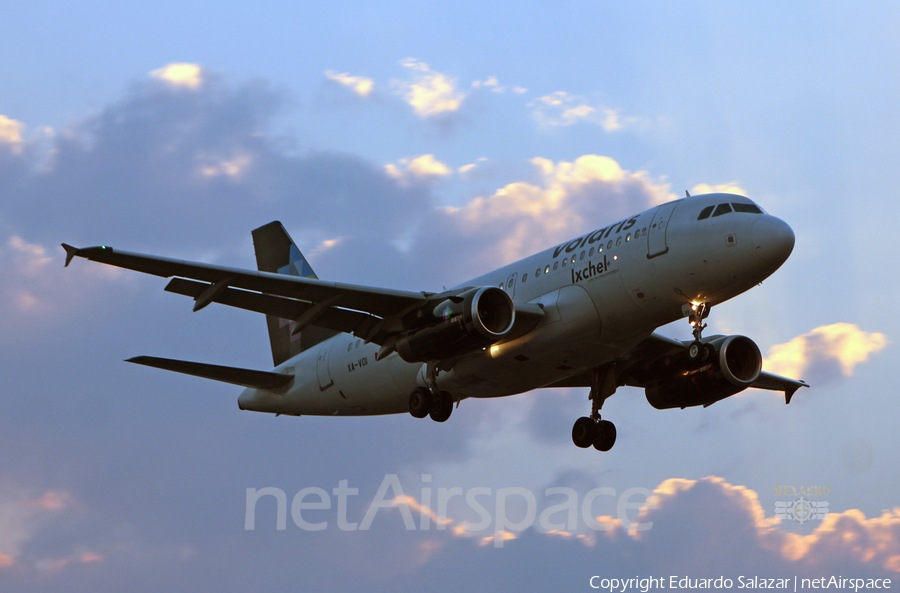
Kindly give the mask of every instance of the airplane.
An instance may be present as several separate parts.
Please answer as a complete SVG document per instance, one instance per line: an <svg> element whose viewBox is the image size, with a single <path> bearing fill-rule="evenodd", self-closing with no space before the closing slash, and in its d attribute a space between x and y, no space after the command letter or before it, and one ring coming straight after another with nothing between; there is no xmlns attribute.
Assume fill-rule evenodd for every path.
<svg viewBox="0 0 900 593"><path fill-rule="evenodd" d="M702 336L711 308L758 285L787 261L796 241L791 227L742 195L719 193L691 196L661 204L440 292L413 292L330 282L318 278L279 220L252 230L258 272L121 251L108 246L77 248L64 243L66 267L77 257L171 279L164 290L193 298L195 312L216 303L266 314L274 367L271 372L146 356L131 358L129 362L243 386L238 402L239 409L283 415L358 416L404 413L444 423L461 400L515 395L540 388L590 387L591 414L576 419L571 438L577 447L609 451L616 441L616 425L600 416L602 405L621 385L643 388L649 404L657 409L708 406L751 387L783 392L787 404L805 382L763 372L761 351L750 338L740 335ZM692 328L693 340L681 341L655 333L660 326L684 318Z"/></svg>

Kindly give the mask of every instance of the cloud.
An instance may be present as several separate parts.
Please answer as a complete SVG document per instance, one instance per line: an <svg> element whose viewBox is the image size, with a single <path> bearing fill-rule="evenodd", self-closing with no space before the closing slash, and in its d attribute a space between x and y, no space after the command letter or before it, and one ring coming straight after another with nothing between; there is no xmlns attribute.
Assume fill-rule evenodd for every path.
<svg viewBox="0 0 900 593"><path fill-rule="evenodd" d="M466 589L492 575L506 583L506 589L533 589L536 581L552 581L558 589L573 589L596 573L605 578L639 577L679 575L695 579L716 575L733 579L736 589L739 577L812 578L839 574L856 578L895 578L900 571L900 507L870 519L857 509L829 514L808 536L793 533L761 505L758 493L744 486L732 484L720 477L710 476L699 480L675 478L662 481L633 520L651 528L638 531L607 515L594 518L604 530L596 531L582 527L574 531L553 529L545 531L536 526L496 530L494 523L484 531L469 531L467 523L456 518L445 519L409 495L394 499L393 506L405 506L430 519L430 528L398 531L407 519L394 512L379 521L380 528L341 537L360 547L376 547L388 537L393 548L428 551L415 557L414 570L383 584L395 591L418 591L427 583L448 583L446 590ZM410 556L399 556L362 571L359 578L381 581L384 574L396 575L409 566ZM438 519L445 528L437 530ZM468 567L461 575L459 565Z"/></svg>
<svg viewBox="0 0 900 593"><path fill-rule="evenodd" d="M401 159L397 165L389 164L385 166L385 170L388 175L399 180L410 182L410 181L431 179L448 176L452 173L451 169L446 165L436 159L433 154L425 154L418 157Z"/></svg>
<svg viewBox="0 0 900 593"><path fill-rule="evenodd" d="M653 498L635 521L654 521L652 530L633 534L652 556L664 556L665 566L689 572L704 567L715 567L727 575L729 566L735 571L767 566L777 570L777 564L793 572L810 574L823 569L839 572L841 567L869 570L875 574L900 571L900 508L885 512L879 518L867 519L861 511L855 509L829 514L811 534L799 535L782 529L779 519L766 515L756 492L746 487L728 484L723 478L712 476L699 480L669 479L655 489ZM691 540L692 545L664 555L666 547L678 540Z"/></svg>
<svg viewBox="0 0 900 593"><path fill-rule="evenodd" d="M62 519L77 506L73 496L67 491L50 490L37 494L5 479L0 487L0 567L16 564L29 543L43 530L51 527Z"/></svg>
<svg viewBox="0 0 900 593"><path fill-rule="evenodd" d="M729 193L747 196L748 192L742 188L735 182L731 182L729 183L713 185L703 183L697 184L689 190L692 195L698 195L710 193Z"/></svg>
<svg viewBox="0 0 900 593"><path fill-rule="evenodd" d="M421 117L433 117L442 116L459 111L466 94L458 90L456 80L442 73L431 70L427 63L419 61L413 58L407 58L399 62L403 67L408 69L411 80L392 80L392 85L397 93L414 109L415 113Z"/></svg>
<svg viewBox="0 0 900 593"><path fill-rule="evenodd" d="M0 285L0 319L11 334L21 329L33 328L33 321L38 318L46 319L51 314L59 311L63 303L73 304L85 292L84 282L101 283L124 277L122 271L108 266L79 267L73 274L61 274L63 258L62 251L57 244L50 248L27 241L18 235L10 235L4 244L0 243L0 272L5 280Z"/></svg>
<svg viewBox="0 0 900 593"><path fill-rule="evenodd" d="M877 332L865 332L855 325L841 322L815 328L806 334L793 338L789 342L772 346L765 360L765 368L773 373L800 378L820 383L837 381L842 377L851 377L857 365L866 361L871 354L881 351L887 346L888 341L885 335Z"/></svg>
<svg viewBox="0 0 900 593"><path fill-rule="evenodd" d="M41 273L46 265L53 259L47 256L46 248L39 245L26 243L21 237L14 235L9 238L7 244L18 272L23 275L32 277Z"/></svg>
<svg viewBox="0 0 900 593"><path fill-rule="evenodd" d="M202 175L209 177L213 177L222 175L234 178L242 174L252 163L252 156L245 154L238 154L227 160L212 157L198 156L198 160L207 162L205 164L201 164L199 170Z"/></svg>
<svg viewBox="0 0 900 593"><path fill-rule="evenodd" d="M391 177L380 164L352 155L311 150L302 151L269 133L269 124L285 105L286 97L258 80L236 85L204 72L202 84L189 92L171 92L170 83L155 79L134 84L123 98L46 140L52 147L53 157L43 165L37 151L0 152L0 175L4 180L0 224L0 322L7 334L25 342L37 340L41 329L55 326L63 313L80 318L96 301L105 299L109 280L143 283L150 278L78 260L64 270L61 242L82 246L106 244L121 248L213 262L221 256L231 265L254 267L248 231L273 220L282 220L305 252L339 236L342 244L318 251L316 269L331 276L345 274L354 282L396 286L406 276L400 268L385 278L382 258L398 254L393 242L410 236L421 220L434 211L429 179L440 178L445 166L432 156L413 158L402 164L402 178Z"/></svg>
<svg viewBox="0 0 900 593"><path fill-rule="evenodd" d="M317 257L341 244L344 240L344 237L336 237L336 238L324 240L309 253L309 257Z"/></svg>
<svg viewBox="0 0 900 593"><path fill-rule="evenodd" d="M556 162L540 157L530 160L540 178L536 184L523 181L507 184L488 197L476 197L463 206L444 208L441 214L442 225L452 227L455 234L478 243L478 253L491 258L490 264L502 265L547 248L565 239L612 221L629 213L669 199L668 186L655 182L644 172L625 171L613 158L599 155L582 155L572 162Z"/></svg>
<svg viewBox="0 0 900 593"><path fill-rule="evenodd" d="M171 63L164 67L151 71L150 74L152 77L165 82L175 87L181 87L195 90L199 88L203 82L204 77L202 68L198 64L188 63Z"/></svg>
<svg viewBox="0 0 900 593"><path fill-rule="evenodd" d="M549 127L560 126L568 126L581 122L591 123L600 126L607 132L616 132L641 121L636 117L623 117L620 109L615 109L599 104L592 105L583 97L570 94L564 91L558 91L542 96L528 104L533 108L532 116L540 125Z"/></svg>
<svg viewBox="0 0 900 593"><path fill-rule="evenodd" d="M21 134L25 127L23 123L0 114L0 147L5 146L10 150L17 153L21 152L22 136Z"/></svg>
<svg viewBox="0 0 900 593"><path fill-rule="evenodd" d="M0 269L5 279L0 289L0 301L18 313L44 312L47 307L45 296L48 285L46 274L46 267L52 260L43 246L25 242L19 235L13 235L7 240L5 248L0 247Z"/></svg>
<svg viewBox="0 0 900 593"><path fill-rule="evenodd" d="M476 162L463 165L458 168L457 172L461 174L467 174L473 171L477 168L479 163L482 163L488 160L487 157L479 157Z"/></svg>
<svg viewBox="0 0 900 593"><path fill-rule="evenodd" d="M473 89L479 89L483 88L499 94L509 91L518 94L526 93L528 89L520 86L508 87L500 84L496 76L490 76L484 80L474 80L471 85Z"/></svg>
<svg viewBox="0 0 900 593"><path fill-rule="evenodd" d="M329 79L350 89L356 94L362 97L366 97L370 95L374 88L374 81L370 78L359 76L352 76L347 73L338 73L328 69L324 74Z"/></svg>
<svg viewBox="0 0 900 593"><path fill-rule="evenodd" d="M40 578L48 578L49 576L56 575L62 572L71 565L75 564L90 565L99 564L105 562L107 557L93 552L81 552L60 558L50 559L42 559L35 562L34 566L40 574Z"/></svg>
<svg viewBox="0 0 900 593"><path fill-rule="evenodd" d="M222 245L247 237L251 228L281 217L294 233L302 231L310 246L337 235L369 235L386 231L395 237L431 207L431 198L422 184L405 186L378 165L353 155L309 150L303 152L268 133L269 124L285 105L286 97L258 80L235 86L203 72L203 83L187 93L174 93L154 82L135 85L123 99L52 138L54 157L49 165L38 170L29 152L2 161L17 183L7 185L2 215L11 226L7 236L29 237L29 243L47 246L64 241L75 244L107 244L136 247L154 241L163 228L171 240L168 244L186 256L185 245L209 250L214 241ZM435 174L440 166L436 160L412 159L410 175ZM156 76L181 80L168 67Z"/></svg>

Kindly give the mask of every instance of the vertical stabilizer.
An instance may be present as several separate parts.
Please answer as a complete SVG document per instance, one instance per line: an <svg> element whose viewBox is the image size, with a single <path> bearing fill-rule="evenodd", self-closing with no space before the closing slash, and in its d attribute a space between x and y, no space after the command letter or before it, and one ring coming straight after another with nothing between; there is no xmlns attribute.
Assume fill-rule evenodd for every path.
<svg viewBox="0 0 900 593"><path fill-rule="evenodd" d="M316 279L317 277L305 258L296 246L280 221L274 221L252 231L253 242L259 271L283 274ZM292 320L267 315L266 319L272 351L274 365L277 366L299 353L335 335L337 332L312 325L295 334L293 332L295 325Z"/></svg>

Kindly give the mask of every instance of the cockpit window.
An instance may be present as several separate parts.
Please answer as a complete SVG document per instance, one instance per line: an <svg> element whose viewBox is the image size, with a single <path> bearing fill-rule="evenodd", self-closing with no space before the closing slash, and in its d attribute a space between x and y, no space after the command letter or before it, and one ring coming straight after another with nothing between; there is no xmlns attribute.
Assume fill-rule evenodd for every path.
<svg viewBox="0 0 900 593"><path fill-rule="evenodd" d="M730 205L726 203L717 205L715 211L711 216L715 217L732 212L732 209Z"/></svg>
<svg viewBox="0 0 900 593"><path fill-rule="evenodd" d="M701 211L697 219L698 220L702 220L708 218L712 212L715 207L716 206L708 206Z"/></svg>
<svg viewBox="0 0 900 593"><path fill-rule="evenodd" d="M739 203L732 203L731 205L735 212L741 213L745 213L762 214L761 209L757 206L753 204Z"/></svg>

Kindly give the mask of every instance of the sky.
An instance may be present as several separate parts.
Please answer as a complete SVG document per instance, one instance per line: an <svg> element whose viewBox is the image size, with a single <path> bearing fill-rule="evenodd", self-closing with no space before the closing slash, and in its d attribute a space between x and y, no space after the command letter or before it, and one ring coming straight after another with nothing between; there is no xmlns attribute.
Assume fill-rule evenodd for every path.
<svg viewBox="0 0 900 593"><path fill-rule="evenodd" d="M327 3L162 1L138 7L128 3L8 3L0 9L0 566L3 591L331 590L588 590L590 577L727 576L900 578L900 472L897 468L895 347L900 327L894 308L900 282L890 268L900 240L896 231L900 86L900 8L894 3L795 2ZM152 355L266 370L272 365L264 321L258 314L214 306L192 314L190 301L163 291L165 281L80 260L65 268L61 244L97 245L246 268L255 267L250 230L281 219L321 279L433 292L678 196L686 190L741 192L793 226L797 242L791 258L765 283L712 310L707 333L746 334L759 344L768 370L809 381L788 407L777 393L750 390L704 409L655 411L637 389L621 388L603 407L620 436L610 453L576 449L569 438L573 420L589 411L585 389L544 390L490 401L464 401L444 425L403 415L366 418L277 417L237 410L240 388L123 363L126 357ZM830 513L805 523L775 517L776 505L805 495ZM690 329L685 320L659 330L685 340Z"/></svg>

